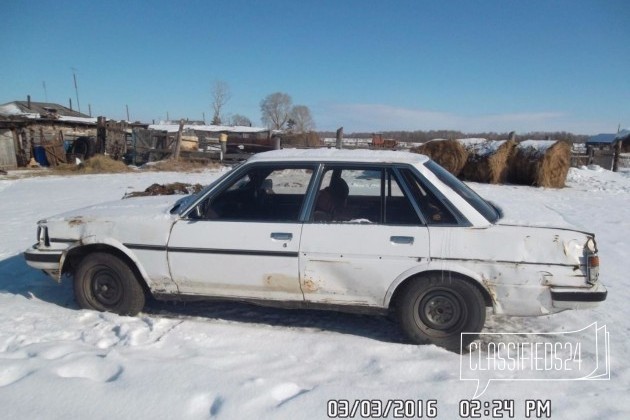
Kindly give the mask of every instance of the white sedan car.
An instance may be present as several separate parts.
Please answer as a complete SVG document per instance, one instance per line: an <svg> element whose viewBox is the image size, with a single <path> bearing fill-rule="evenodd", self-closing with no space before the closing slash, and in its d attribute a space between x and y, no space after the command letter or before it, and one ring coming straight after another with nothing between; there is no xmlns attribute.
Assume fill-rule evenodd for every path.
<svg viewBox="0 0 630 420"><path fill-rule="evenodd" d="M599 261L594 235L565 228L537 227L503 221L502 210L488 202L427 157L412 153L358 150L301 150L289 149L258 154L209 185L201 192L176 201L171 197L147 197L126 199L69 212L37 222L38 242L24 253L29 266L44 270L59 281L65 272L72 275L77 303L84 308L133 315L142 310L148 293L158 299L220 298L287 307L331 309L355 312L394 313L407 337L414 343L432 343L456 350L471 341L480 330L484 327L487 306L498 314L532 316L593 306L606 299L606 288L598 281Z"/></svg>

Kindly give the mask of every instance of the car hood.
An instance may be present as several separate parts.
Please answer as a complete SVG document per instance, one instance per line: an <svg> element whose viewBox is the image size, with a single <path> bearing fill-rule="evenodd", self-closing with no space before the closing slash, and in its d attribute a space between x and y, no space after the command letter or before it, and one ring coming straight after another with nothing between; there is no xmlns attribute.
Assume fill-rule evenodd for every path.
<svg viewBox="0 0 630 420"><path fill-rule="evenodd" d="M124 199L116 201L103 203L67 212L53 216L39 222L40 225L46 225L52 242L56 239L64 241L72 240L109 242L114 241L121 243L127 243L153 245L162 245L166 244L172 223L179 217L176 213L171 215L170 210L181 196L156 196Z"/></svg>
<svg viewBox="0 0 630 420"><path fill-rule="evenodd" d="M170 210L181 196L152 196L150 197L139 197L101 203L95 205L73 210L46 218L43 222L50 222L65 221L71 223L82 223L91 221L106 220L114 220L132 217L133 218L171 218Z"/></svg>

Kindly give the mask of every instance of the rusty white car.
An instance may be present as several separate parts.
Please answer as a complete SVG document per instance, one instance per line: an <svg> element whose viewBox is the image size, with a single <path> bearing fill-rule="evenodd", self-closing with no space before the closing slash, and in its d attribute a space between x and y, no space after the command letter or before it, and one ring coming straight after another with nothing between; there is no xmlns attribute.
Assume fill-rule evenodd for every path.
<svg viewBox="0 0 630 420"><path fill-rule="evenodd" d="M569 229L534 226L506 221L501 208L485 200L426 156L401 152L345 150L284 150L260 153L222 176L199 193L176 200L169 196L125 199L65 213L38 222L36 244L25 252L26 262L60 280L65 272L72 276L77 303L83 308L133 315L142 310L148 294L158 299L219 298L286 307L332 309L342 311L395 314L404 333L413 343L432 343L453 349L474 339L474 333L482 331L488 306L497 314L532 316L595 306L608 294L598 278L599 260L594 234Z"/></svg>

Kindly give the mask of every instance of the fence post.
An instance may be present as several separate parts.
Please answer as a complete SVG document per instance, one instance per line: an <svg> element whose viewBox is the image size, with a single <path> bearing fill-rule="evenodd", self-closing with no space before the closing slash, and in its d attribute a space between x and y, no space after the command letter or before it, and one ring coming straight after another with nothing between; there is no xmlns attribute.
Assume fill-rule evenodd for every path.
<svg viewBox="0 0 630 420"><path fill-rule="evenodd" d="M228 134L226 133L221 133L219 136L221 154L220 156L220 160L223 161L224 160L227 153L227 148Z"/></svg>
<svg viewBox="0 0 630 420"><path fill-rule="evenodd" d="M107 136L106 117L100 115L97 119L97 153L104 153L106 150L106 138Z"/></svg>
<svg viewBox="0 0 630 420"><path fill-rule="evenodd" d="M184 120L182 119L181 118L179 125L178 133L176 138L175 149L173 154L173 158L174 160L178 160L179 158L181 146L182 133L184 124Z"/></svg>
<svg viewBox="0 0 630 420"><path fill-rule="evenodd" d="M618 171L618 167L620 155L621 151L622 141L620 138L616 143L614 148L613 163L612 172L617 172Z"/></svg>
<svg viewBox="0 0 630 420"><path fill-rule="evenodd" d="M342 149L343 147L343 127L340 127L336 132L336 148L338 149Z"/></svg>

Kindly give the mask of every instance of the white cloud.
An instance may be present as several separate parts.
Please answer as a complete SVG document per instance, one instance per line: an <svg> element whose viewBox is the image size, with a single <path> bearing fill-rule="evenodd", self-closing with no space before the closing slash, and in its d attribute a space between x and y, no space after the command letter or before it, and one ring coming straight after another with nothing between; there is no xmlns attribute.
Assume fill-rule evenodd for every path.
<svg viewBox="0 0 630 420"><path fill-rule="evenodd" d="M446 112L398 107L380 104L329 104L319 108L315 118L322 129L332 129L343 125L346 132L360 131L419 130L437 130L441 129L456 130L464 132L481 132L485 131L504 132L515 131L519 132L542 131L568 131L576 133L592 133L604 131L611 131L607 124L600 122L592 122L574 119L565 113L553 111L545 112L531 112L495 114L461 115Z"/></svg>

